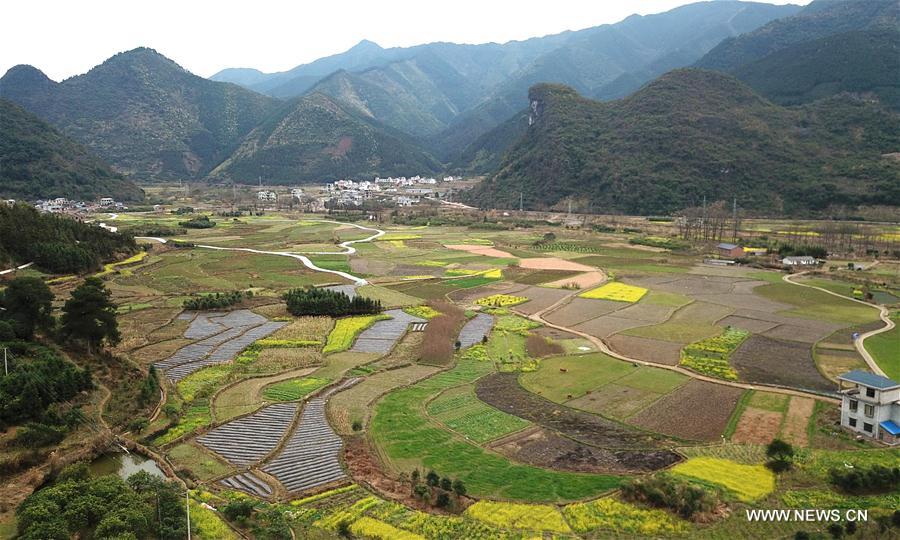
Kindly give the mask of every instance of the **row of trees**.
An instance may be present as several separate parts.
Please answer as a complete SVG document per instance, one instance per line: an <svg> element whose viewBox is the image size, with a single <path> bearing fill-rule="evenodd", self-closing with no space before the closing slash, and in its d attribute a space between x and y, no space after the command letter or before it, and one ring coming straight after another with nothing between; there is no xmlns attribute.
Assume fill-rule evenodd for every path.
<svg viewBox="0 0 900 540"><path fill-rule="evenodd" d="M180 226L185 228L202 229L213 228L216 224L216 222L210 220L208 216L202 215L190 219L186 221L179 222Z"/></svg>
<svg viewBox="0 0 900 540"><path fill-rule="evenodd" d="M7 266L14 263L33 262L42 269L52 273L79 273L97 268L102 261L111 259L122 253L132 253L138 249L132 235L113 233L99 227L83 223L67 217L39 212L34 208L25 204L0 205L0 265Z"/></svg>
<svg viewBox="0 0 900 540"><path fill-rule="evenodd" d="M646 504L657 507L669 509L685 519L695 518L702 514L708 514L714 511L722 500L721 493L717 491L666 475L656 475L645 478L636 478L622 485L622 495L627 500Z"/></svg>
<svg viewBox="0 0 900 540"><path fill-rule="evenodd" d="M288 311L294 316L327 316L338 317L350 315L363 315L380 313L383 309L380 301L356 295L352 299L344 292L323 288L310 287L303 289L291 289L282 296L286 302Z"/></svg>
<svg viewBox="0 0 900 540"><path fill-rule="evenodd" d="M419 470L415 468L408 477L411 489L411 495L420 500L440 508L447 508L453 503L459 504L459 499L467 494L467 489L462 480L445 477L441 477L433 470L429 471L423 479ZM407 480L406 474L401 480Z"/></svg>
<svg viewBox="0 0 900 540"><path fill-rule="evenodd" d="M213 294L201 295L190 298L183 302L183 307L188 310L208 310L221 309L235 305L241 302L246 298L253 298L253 291L229 291L231 292L221 293L217 292Z"/></svg>

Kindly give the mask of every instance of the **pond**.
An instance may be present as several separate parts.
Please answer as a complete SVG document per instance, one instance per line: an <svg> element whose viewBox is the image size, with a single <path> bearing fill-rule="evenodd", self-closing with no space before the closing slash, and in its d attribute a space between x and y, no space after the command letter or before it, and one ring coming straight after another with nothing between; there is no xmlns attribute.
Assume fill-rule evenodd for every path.
<svg viewBox="0 0 900 540"><path fill-rule="evenodd" d="M112 474L116 474L125 480L129 476L140 471L145 471L155 476L161 477L165 477L164 473L153 460L134 453L128 453L116 452L102 455L90 463L89 469L93 476L98 476Z"/></svg>
<svg viewBox="0 0 900 540"><path fill-rule="evenodd" d="M872 292L875 302L879 304L888 305L896 303L900 300L898 297L886 291L877 290Z"/></svg>

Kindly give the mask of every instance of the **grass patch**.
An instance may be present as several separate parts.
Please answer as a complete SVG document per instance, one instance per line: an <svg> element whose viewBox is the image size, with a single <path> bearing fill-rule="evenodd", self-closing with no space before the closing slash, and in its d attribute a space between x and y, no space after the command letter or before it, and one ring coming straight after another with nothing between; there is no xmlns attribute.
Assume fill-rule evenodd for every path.
<svg viewBox="0 0 900 540"><path fill-rule="evenodd" d="M837 297L819 290L781 282L758 287L753 291L774 301L790 304L797 307L782 313L815 320L825 320L850 324L861 324L878 320L878 311L873 307Z"/></svg>
<svg viewBox="0 0 900 540"><path fill-rule="evenodd" d="M873 357L888 377L894 380L900 380L900 317L893 317L892 319L897 325L892 330L867 338L864 344L865 348Z"/></svg>
<svg viewBox="0 0 900 540"><path fill-rule="evenodd" d="M234 469L225 462L206 450L196 445L188 443L185 443L174 446L167 454L168 458L173 461L175 467L183 467L188 469L200 479L204 481L219 477L232 472Z"/></svg>
<svg viewBox="0 0 900 540"><path fill-rule="evenodd" d="M565 356L545 359L537 371L523 374L520 379L522 385L530 391L558 403L583 396L590 391L638 370L633 366L602 353L593 353L585 355Z"/></svg>
<svg viewBox="0 0 900 540"><path fill-rule="evenodd" d="M592 299L602 299L623 302L633 303L638 301L649 291L642 287L633 286L618 282L611 282L599 287L580 294L578 297Z"/></svg>
<svg viewBox="0 0 900 540"><path fill-rule="evenodd" d="M762 498L775 490L775 476L769 469L762 465L749 465L737 463L731 460L707 457L696 457L677 465L671 469L672 473L723 487L734 494L740 501L751 502Z"/></svg>
<svg viewBox="0 0 900 540"><path fill-rule="evenodd" d="M262 394L265 399L275 401L294 401L298 400L330 383L330 379L317 377L300 377L302 378L291 379L274 383L264 388Z"/></svg>

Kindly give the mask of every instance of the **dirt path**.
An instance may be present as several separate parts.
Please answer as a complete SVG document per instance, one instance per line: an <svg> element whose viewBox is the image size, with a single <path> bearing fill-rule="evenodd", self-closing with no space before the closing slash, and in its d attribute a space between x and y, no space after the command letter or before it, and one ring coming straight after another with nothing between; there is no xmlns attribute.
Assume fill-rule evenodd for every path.
<svg viewBox="0 0 900 540"><path fill-rule="evenodd" d="M752 384L729 381L703 375L677 365L670 365L635 359L616 352L609 348L605 342L601 339L576 329L554 324L544 319L543 315L557 308L572 299L580 291L575 291L570 295L566 296L546 308L530 315L511 309L522 316L540 323L546 326L574 334L586 339L596 346L599 351L612 357L635 364L674 371L699 380L717 384L750 390L762 388L772 392L794 396L809 397L839 404L839 400L797 390L762 384Z"/></svg>
<svg viewBox="0 0 900 540"><path fill-rule="evenodd" d="M871 307L880 311L880 319L885 323L884 327L864 333L857 338L854 342L856 349L866 362L871 371L878 375L885 376L884 372L871 355L865 348L864 343L866 339L875 335L892 330L895 326L895 322L889 318L890 313L888 309L880 305L875 305L816 286L795 282L793 278L802 276L809 273L809 271L805 271L794 274L788 274L782 277L783 281L795 285L815 289L840 298L848 300Z"/></svg>

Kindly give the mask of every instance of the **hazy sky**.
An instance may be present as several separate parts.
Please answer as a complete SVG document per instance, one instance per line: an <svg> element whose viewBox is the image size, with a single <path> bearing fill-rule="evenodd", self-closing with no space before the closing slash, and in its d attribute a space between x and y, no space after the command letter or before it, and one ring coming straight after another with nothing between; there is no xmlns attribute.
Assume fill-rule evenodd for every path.
<svg viewBox="0 0 900 540"><path fill-rule="evenodd" d="M464 43L502 42L617 22L631 14L659 13L690 2L683 0L531 0L343 0L339 1L211 0L13 0L0 6L0 73L17 64L33 64L56 81L85 72L116 53L140 46L150 46L198 75L209 76L226 67L253 67L268 72L285 70L320 57L344 51L362 39L372 40L384 47L413 45L436 41ZM777 4L806 4L810 0L761 0Z"/></svg>

